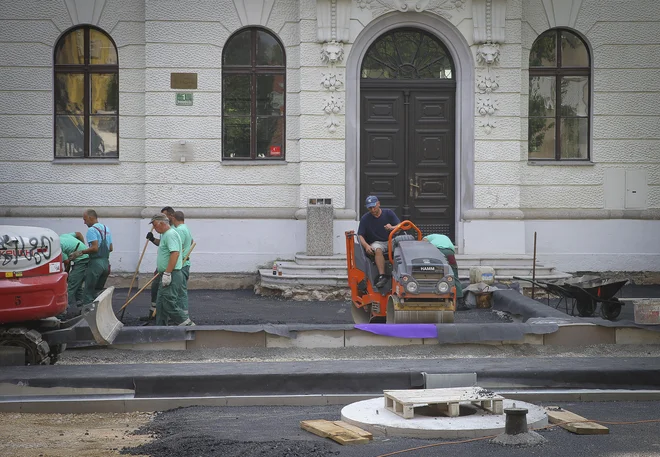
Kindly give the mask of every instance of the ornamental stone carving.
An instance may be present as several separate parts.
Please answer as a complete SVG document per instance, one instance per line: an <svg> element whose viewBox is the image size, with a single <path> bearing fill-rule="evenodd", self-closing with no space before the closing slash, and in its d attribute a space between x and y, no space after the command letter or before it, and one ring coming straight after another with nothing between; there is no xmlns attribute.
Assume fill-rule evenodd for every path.
<svg viewBox="0 0 660 457"><path fill-rule="evenodd" d="M335 65L342 62L344 55L344 50L343 43L333 40L328 42L323 43L321 51L321 58L323 62L329 65Z"/></svg>
<svg viewBox="0 0 660 457"><path fill-rule="evenodd" d="M341 79L342 75L340 74L336 74L331 72L329 73L322 73L321 81L321 85L323 89L333 92L340 90L343 85L343 83Z"/></svg>
<svg viewBox="0 0 660 457"><path fill-rule="evenodd" d="M375 17L390 11L413 12L422 12L426 11L434 13L450 20L451 16L448 12L454 9L460 10L465 7L467 0L357 0L358 7L362 9L371 9Z"/></svg>
<svg viewBox="0 0 660 457"><path fill-rule="evenodd" d="M498 108L497 101L488 97L479 97L477 101L477 110L480 115L485 116L489 116L493 115Z"/></svg>
<svg viewBox="0 0 660 457"><path fill-rule="evenodd" d="M317 38L320 43L333 41L342 42L348 42L350 39L350 20L352 0L316 0L317 10Z"/></svg>
<svg viewBox="0 0 660 457"><path fill-rule="evenodd" d="M334 133L339 125L339 122L336 116L341 110L342 104L340 99L334 95L330 95L324 99L324 103L325 101L324 112L329 115L326 121L326 126L331 133Z"/></svg>
<svg viewBox="0 0 660 457"><path fill-rule="evenodd" d="M473 26L473 39L475 44L484 43L503 43L505 40L505 32L506 28L505 24L506 14L506 0L472 0Z"/></svg>
<svg viewBox="0 0 660 457"><path fill-rule="evenodd" d="M480 64L484 64L488 66L495 64L499 62L500 49L498 44L492 43L486 43L481 45L477 49L477 62Z"/></svg>
<svg viewBox="0 0 660 457"><path fill-rule="evenodd" d="M489 72L479 75L479 80L477 86L480 93L485 94L489 94L498 89L499 85L497 81L497 75L491 75Z"/></svg>

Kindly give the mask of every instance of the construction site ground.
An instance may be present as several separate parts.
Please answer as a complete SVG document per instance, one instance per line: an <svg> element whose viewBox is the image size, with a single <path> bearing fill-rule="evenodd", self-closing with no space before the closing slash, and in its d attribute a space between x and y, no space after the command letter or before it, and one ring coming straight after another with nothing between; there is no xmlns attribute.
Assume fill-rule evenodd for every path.
<svg viewBox="0 0 660 457"><path fill-rule="evenodd" d="M297 301L257 295L251 290L189 290L190 316L197 325L232 325L269 324L353 324L350 301ZM458 311L455 316L455 323L500 322L510 321L508 316L486 309L470 309L466 311ZM125 311L123 322L130 327L144 324L138 318L147 315L151 300L147 290L129 304ZM645 298L660 297L660 286L645 286L627 285L621 291L621 298ZM113 308L118 311L127 299L128 289L116 289L113 298ZM618 320L633 320L633 309L632 302L626 301ZM546 300L537 294L537 299L545 304ZM554 305L558 302L556 298L549 302ZM566 311L561 305L558 309Z"/></svg>
<svg viewBox="0 0 660 457"><path fill-rule="evenodd" d="M0 455L16 457L108 457L122 454L157 457L249 457L253 456L276 457L366 457L403 456L428 457L447 454L457 457L488 455L495 457L517 457L541 455L545 457L580 457L603 456L647 457L660 455L657 422L622 424L626 422L659 419L660 402L551 402L544 405L557 405L591 420L618 423L607 425L611 432L606 435L576 435L555 426L538 432L549 441L541 446L532 448L506 447L489 443L489 439L453 444L453 440L428 440L375 435L373 441L366 444L343 446L300 429L300 421L315 419L339 420L342 406L290 407L193 407L176 409L152 415L147 413L119 414L34 414L0 413Z"/></svg>

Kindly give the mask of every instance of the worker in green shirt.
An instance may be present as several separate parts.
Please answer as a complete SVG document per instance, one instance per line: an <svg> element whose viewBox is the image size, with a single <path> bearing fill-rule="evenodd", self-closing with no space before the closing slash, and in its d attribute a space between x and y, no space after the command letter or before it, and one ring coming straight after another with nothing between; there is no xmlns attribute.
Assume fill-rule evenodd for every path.
<svg viewBox="0 0 660 457"><path fill-rule="evenodd" d="M140 317L140 321L149 321L155 319L156 309L156 304L159 285L159 281L153 281L151 288L151 305L147 316ZM165 215L172 227L174 218L174 209L170 206L166 206L161 209L161 214ZM148 240L156 246L159 246L160 239L153 236L153 228L146 234L146 239ZM158 274L157 269L154 274L154 275Z"/></svg>
<svg viewBox="0 0 660 457"><path fill-rule="evenodd" d="M188 227L185 223L184 213L181 211L175 211L174 216L173 224L182 241L182 254L184 257L189 253L193 240L191 233ZM187 316L189 314L188 301L187 285L190 273L190 269L191 263L189 257L183 264L181 271L183 275L183 284L180 296L179 297L179 306Z"/></svg>
<svg viewBox="0 0 660 457"><path fill-rule="evenodd" d="M457 263L455 257L455 248L453 243L450 238L442 234L431 234L425 236L423 239L434 245L446 258L449 264L452 268L453 274L455 278L457 306L463 309L464 305L462 285L459 279L459 275Z"/></svg>
<svg viewBox="0 0 660 457"><path fill-rule="evenodd" d="M195 325L179 306L178 302L183 282L183 275L181 271L182 263L182 245L180 236L170 225L168 218L163 214L157 214L150 219L154 229L161 235L157 255L157 268L159 285L156 303L156 325L165 326L170 324L182 326Z"/></svg>
<svg viewBox="0 0 660 457"><path fill-rule="evenodd" d="M60 242L65 269L68 273L68 306L67 310L70 311L73 305L80 306L83 293L83 288L89 257L86 253L73 260L69 259L72 253L86 248L83 236L80 232L60 234Z"/></svg>
<svg viewBox="0 0 660 457"><path fill-rule="evenodd" d="M92 303L98 294L102 292L110 272L109 256L113 249L112 235L108 226L99 222L97 212L92 209L88 209L83 214L83 221L88 227L86 238L88 247L84 249L75 251L69 256L71 260L75 260L79 257L86 254L89 255L82 301L84 305Z"/></svg>

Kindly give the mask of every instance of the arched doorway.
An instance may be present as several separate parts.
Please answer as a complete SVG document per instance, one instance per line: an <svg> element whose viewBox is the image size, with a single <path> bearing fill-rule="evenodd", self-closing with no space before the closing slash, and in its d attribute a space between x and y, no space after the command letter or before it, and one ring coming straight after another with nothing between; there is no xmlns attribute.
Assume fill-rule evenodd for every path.
<svg viewBox="0 0 660 457"><path fill-rule="evenodd" d="M362 60L360 74L360 139L359 143L360 171L360 203L370 194L378 195L384 207L393 209L401 219L410 219L425 233L444 233L455 241L455 106L456 84L454 63L446 47L437 37L422 29L408 27L393 29L378 37L369 47Z"/></svg>

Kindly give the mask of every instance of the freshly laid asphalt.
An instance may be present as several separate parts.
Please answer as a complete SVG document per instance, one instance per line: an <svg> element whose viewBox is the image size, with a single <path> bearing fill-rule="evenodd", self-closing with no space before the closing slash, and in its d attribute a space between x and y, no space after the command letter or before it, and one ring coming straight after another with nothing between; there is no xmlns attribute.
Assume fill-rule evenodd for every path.
<svg viewBox="0 0 660 457"><path fill-rule="evenodd" d="M300 429L300 421L318 419L333 421L340 420L341 406L291 407L194 407L177 409L158 414L152 422L136 433L153 435L154 441L141 446L122 450L122 454L147 455L154 457L230 457L257 456L280 457L382 457L395 455L403 457L428 457L442 455L457 457L487 456L500 457L524 457L533 456L556 457L584 457L603 456L648 457L660 455L660 440L658 436L659 422L626 423L660 419L660 402L612 402L580 403L554 402L540 406L558 406L589 419L605 422L610 431L608 435L576 435L555 426L538 431L548 442L535 447L520 447L491 444L489 438L467 442L462 440L430 440L395 437L378 434L367 444L344 446Z"/></svg>
<svg viewBox="0 0 660 457"><path fill-rule="evenodd" d="M189 290L190 315L197 325L240 325L263 324L353 324L349 301L297 301L257 295L251 290ZM143 324L138 318L147 315L151 300L148 291L141 294L126 307L123 320L125 325L136 326ZM506 318L489 311L471 309L456 313L456 323L475 322L507 322ZM643 298L660 297L660 286L641 286L631 285L624 287L619 295L622 298ZM113 298L113 307L117 312L127 300L128 289L116 289ZM626 300L618 320L634 320L632 302ZM537 298L544 306L547 302L545 298ZM556 306L558 299L550 300L551 305ZM565 308L562 304L558 309L565 312Z"/></svg>

